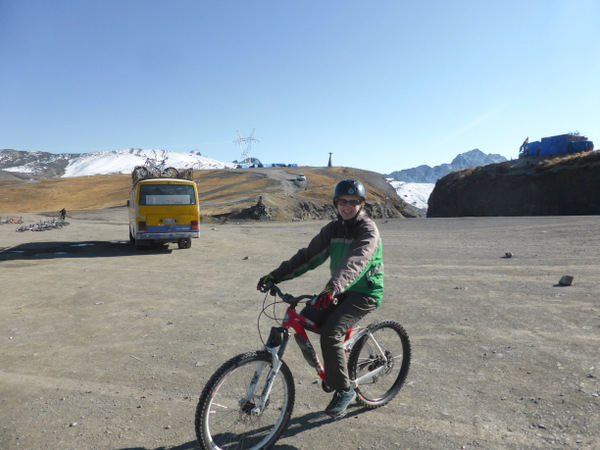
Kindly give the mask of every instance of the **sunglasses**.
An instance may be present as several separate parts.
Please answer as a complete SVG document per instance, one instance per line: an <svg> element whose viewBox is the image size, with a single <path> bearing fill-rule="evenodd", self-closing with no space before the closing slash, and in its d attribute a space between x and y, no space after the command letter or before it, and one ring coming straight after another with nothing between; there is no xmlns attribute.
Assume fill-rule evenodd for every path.
<svg viewBox="0 0 600 450"><path fill-rule="evenodd" d="M353 199L349 200L343 199L337 199L336 201L336 205L340 206L344 206L348 205L353 206L358 206L361 204L361 200Z"/></svg>

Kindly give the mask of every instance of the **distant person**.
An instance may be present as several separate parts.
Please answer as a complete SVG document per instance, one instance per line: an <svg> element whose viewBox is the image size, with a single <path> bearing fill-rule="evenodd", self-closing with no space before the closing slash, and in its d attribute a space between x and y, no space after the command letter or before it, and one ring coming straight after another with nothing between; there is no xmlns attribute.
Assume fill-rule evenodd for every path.
<svg viewBox="0 0 600 450"><path fill-rule="evenodd" d="M333 201L338 213L338 217L323 227L306 248L300 249L294 256L267 275L260 278L256 289L261 290L270 282L277 283L297 277L317 267L330 258L330 278L314 305L306 305L300 314L322 325L320 339L327 385L336 391L324 413L336 419L344 415L349 404L357 397L350 385L345 352L342 346L345 332L361 319L380 305L384 291L383 278L382 244L378 228L374 222L363 214L366 194L363 184L354 179L344 179L336 185L333 194ZM338 298L338 303L334 304L333 297Z"/></svg>
<svg viewBox="0 0 600 450"><path fill-rule="evenodd" d="M62 209L61 209L60 213L60 217L62 221L64 221L66 217L67 212L65 208L64 208Z"/></svg>

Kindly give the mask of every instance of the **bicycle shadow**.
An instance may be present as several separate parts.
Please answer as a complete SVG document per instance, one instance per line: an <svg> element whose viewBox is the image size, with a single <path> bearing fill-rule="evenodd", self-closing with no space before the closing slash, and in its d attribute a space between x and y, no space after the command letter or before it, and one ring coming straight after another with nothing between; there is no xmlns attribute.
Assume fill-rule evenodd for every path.
<svg viewBox="0 0 600 450"><path fill-rule="evenodd" d="M68 241L53 241L51 242L34 242L21 244L14 247L0 248L0 261L31 260L45 260L71 258L119 257L140 254L167 254L172 252L172 249L159 247L136 250L132 244L128 241L82 241L78 242Z"/></svg>
<svg viewBox="0 0 600 450"><path fill-rule="evenodd" d="M288 427L284 433L283 438L293 437L307 430L335 423L355 417L368 411L368 409L356 404L348 407L346 415L341 419L335 419L328 416L323 411L319 411L312 413L305 414L304 416L292 418ZM274 448L282 450L294 449L297 447L287 446L279 446L275 445Z"/></svg>
<svg viewBox="0 0 600 450"><path fill-rule="evenodd" d="M281 439L290 438L310 429L338 422L340 420L346 420L355 417L370 410L358 405L349 406L348 412L343 419L334 419L325 415L323 411L305 414L304 416L292 418L288 427L283 434ZM117 450L196 450L201 448L196 440L172 447L159 447L151 449L146 447L131 447L116 449ZM301 448L293 445L276 443L272 448L275 450L301 450Z"/></svg>

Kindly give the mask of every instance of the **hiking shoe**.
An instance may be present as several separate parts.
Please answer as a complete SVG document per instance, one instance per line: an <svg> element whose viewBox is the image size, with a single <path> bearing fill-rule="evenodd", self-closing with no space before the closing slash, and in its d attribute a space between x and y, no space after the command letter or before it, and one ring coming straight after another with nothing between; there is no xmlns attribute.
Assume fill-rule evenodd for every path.
<svg viewBox="0 0 600 450"><path fill-rule="evenodd" d="M338 390L336 391L332 400L325 410L325 413L329 416L337 419L342 417L346 414L346 410L350 403L354 401L356 397L355 391L350 386L347 390Z"/></svg>

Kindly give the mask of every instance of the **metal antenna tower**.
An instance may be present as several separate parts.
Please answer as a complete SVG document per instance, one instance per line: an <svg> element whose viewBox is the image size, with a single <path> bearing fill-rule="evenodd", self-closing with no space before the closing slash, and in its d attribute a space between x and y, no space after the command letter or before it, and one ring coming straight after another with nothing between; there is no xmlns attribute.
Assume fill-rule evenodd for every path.
<svg viewBox="0 0 600 450"><path fill-rule="evenodd" d="M241 150L241 161L244 162L248 157L253 142L260 142L255 138L253 136L255 129L253 129L250 137L242 138L239 132L239 130L237 131L238 135L238 139L233 142L239 145Z"/></svg>

